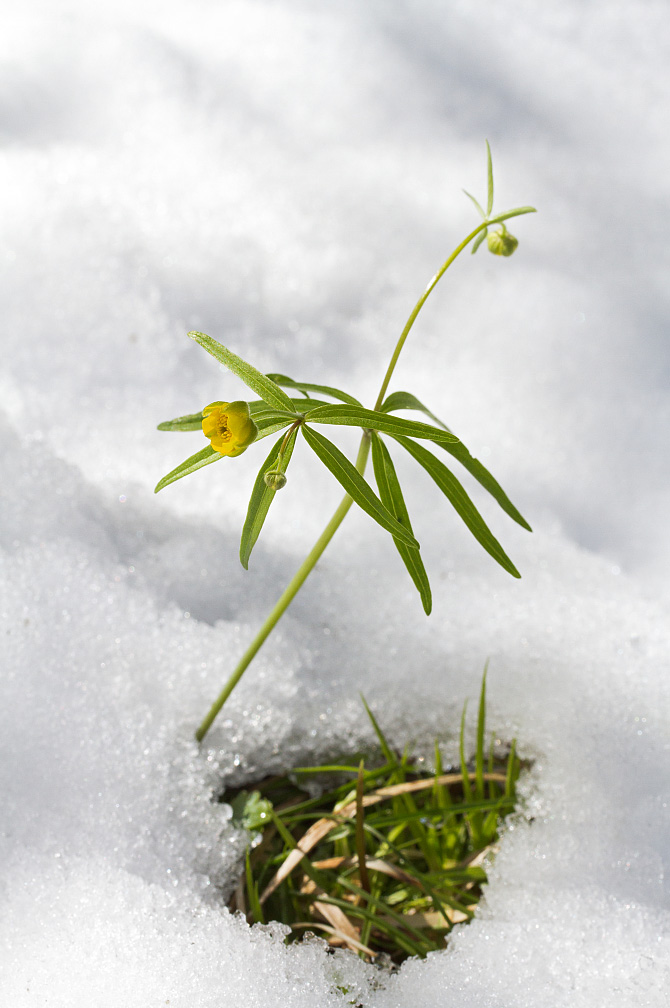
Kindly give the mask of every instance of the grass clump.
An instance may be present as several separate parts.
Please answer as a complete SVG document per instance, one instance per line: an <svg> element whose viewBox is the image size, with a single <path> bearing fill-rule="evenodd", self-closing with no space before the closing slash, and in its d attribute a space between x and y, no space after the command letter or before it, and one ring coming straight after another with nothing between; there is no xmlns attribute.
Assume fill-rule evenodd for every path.
<svg viewBox="0 0 670 1008"><path fill-rule="evenodd" d="M444 948L453 925L471 919L487 878L483 865L498 839L501 822L516 806L516 784L521 766L513 742L505 757L494 756L492 739L486 744L484 677L479 704L475 761L468 767L464 757L465 709L460 726L460 769L444 773L439 747L435 744L435 772L430 774L407 756L393 752L370 709L365 705L379 742L381 765L368 768L362 758L356 763L295 768L290 775L265 779L250 791L222 796L233 805L234 820L251 834L244 872L229 903L231 909L243 912L249 922L281 921L292 928L291 941L310 931L322 935L331 946L348 948L367 960L396 966L409 956L425 957L428 952ZM310 797L301 782L308 778L330 782L319 797ZM344 782L332 786L333 777Z"/></svg>

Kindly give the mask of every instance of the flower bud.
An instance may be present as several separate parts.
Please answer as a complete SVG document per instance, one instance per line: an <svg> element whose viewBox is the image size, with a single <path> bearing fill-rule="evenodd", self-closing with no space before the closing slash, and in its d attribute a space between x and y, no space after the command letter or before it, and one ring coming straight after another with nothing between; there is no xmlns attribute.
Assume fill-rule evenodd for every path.
<svg viewBox="0 0 670 1008"><path fill-rule="evenodd" d="M281 470L269 470L264 475L264 481L266 486L272 490L275 491L282 489L287 483L287 477Z"/></svg>
<svg viewBox="0 0 670 1008"><path fill-rule="evenodd" d="M507 230L503 224L500 229L489 233L487 239L487 244L490 252L494 254L506 257L512 255L518 245L518 240L511 234Z"/></svg>

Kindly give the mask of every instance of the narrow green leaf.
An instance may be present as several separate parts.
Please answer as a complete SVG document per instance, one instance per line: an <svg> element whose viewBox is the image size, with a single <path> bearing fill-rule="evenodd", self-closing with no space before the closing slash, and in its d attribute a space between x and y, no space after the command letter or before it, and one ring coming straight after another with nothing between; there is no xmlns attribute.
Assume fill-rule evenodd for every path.
<svg viewBox="0 0 670 1008"><path fill-rule="evenodd" d="M306 405L310 409L323 405L332 405L324 400L318 400L302 398L290 400L293 407L289 415L295 419L298 414L304 414ZM267 405L269 404L264 400L255 400L248 403L250 412L253 416L267 412L280 415L275 408ZM287 415L287 411L282 410L281 415Z"/></svg>
<svg viewBox="0 0 670 1008"><path fill-rule="evenodd" d="M187 431L202 430L201 426L203 417L202 412L194 414L181 416L172 420L164 422L158 425L157 429L161 431Z"/></svg>
<svg viewBox="0 0 670 1008"><path fill-rule="evenodd" d="M534 212L538 212L535 207L525 206L498 214L492 218L486 223L490 224L501 223L506 220L514 217Z"/></svg>
<svg viewBox="0 0 670 1008"><path fill-rule="evenodd" d="M166 486L206 465L218 461L224 457L209 445L197 453L191 456L174 469L160 480L156 486L154 492L157 493Z"/></svg>
<svg viewBox="0 0 670 1008"><path fill-rule="evenodd" d="M464 194L472 201L482 218L486 220L486 215L483 209L475 197L471 195L467 190L463 190Z"/></svg>
<svg viewBox="0 0 670 1008"><path fill-rule="evenodd" d="M467 700L463 708L460 727L459 742L459 751L464 799L464 803L472 804L472 790L467 765L465 758L465 722L467 707Z"/></svg>
<svg viewBox="0 0 670 1008"><path fill-rule="evenodd" d="M507 764L505 788L505 797L513 802L515 795L515 785L519 770L519 762L516 753L516 739L513 738Z"/></svg>
<svg viewBox="0 0 670 1008"><path fill-rule="evenodd" d="M284 391L276 384L255 368L221 344L206 334L194 331L187 333L209 353L233 372L264 400L270 405L278 409L283 409L293 412L293 404Z"/></svg>
<svg viewBox="0 0 670 1008"><path fill-rule="evenodd" d="M494 191L493 175L491 149L488 140L486 140L487 158L487 203L486 218L490 215L493 207Z"/></svg>
<svg viewBox="0 0 670 1008"><path fill-rule="evenodd" d="M488 228L487 228L480 232L474 241L471 251L471 254L475 254L478 249L482 243L486 238L488 234Z"/></svg>
<svg viewBox="0 0 670 1008"><path fill-rule="evenodd" d="M179 417L159 424L157 429L163 431L201 431L203 415L201 412ZM258 416L266 418L270 416L282 420L288 415L286 410L278 412L276 408L269 406L265 400L256 400L248 403L250 414L254 419ZM305 400L291 400L294 407L290 414L290 418L295 415L295 408L300 407ZM318 405L329 405L328 403L309 399L310 409Z"/></svg>
<svg viewBox="0 0 670 1008"><path fill-rule="evenodd" d="M434 441L444 445L459 441L454 434L430 425L404 419L382 412L349 405L329 405L324 407L318 407L306 413L306 419L311 423L357 426L367 429L377 430L394 435L405 435Z"/></svg>
<svg viewBox="0 0 670 1008"><path fill-rule="evenodd" d="M327 395L352 405L362 405L356 398L343 391L333 387L317 384L300 382L296 382L292 379L286 376L279 374L268 374L267 377L280 386L297 389L307 393L314 392Z"/></svg>
<svg viewBox="0 0 670 1008"><path fill-rule="evenodd" d="M265 920L259 899L258 888L253 876L250 859L250 853L247 849L245 857L245 873L247 893L249 905L254 923L264 924Z"/></svg>
<svg viewBox="0 0 670 1008"><path fill-rule="evenodd" d="M506 570L515 577L519 578L520 574L495 537L491 532L461 484L446 466L424 447L405 437L394 438L405 448L428 473L448 499L466 525L483 548Z"/></svg>
<svg viewBox="0 0 670 1008"><path fill-rule="evenodd" d="M418 543L387 510L355 467L335 445L318 432L304 424L301 429L308 444L358 505L396 538L403 540L410 547L419 549Z"/></svg>
<svg viewBox="0 0 670 1008"><path fill-rule="evenodd" d="M485 794L484 779L484 756L485 734L486 704L486 680L488 669L488 660L485 665L480 693L478 712L476 754L475 761L476 783L476 796L482 800Z"/></svg>
<svg viewBox="0 0 670 1008"><path fill-rule="evenodd" d="M496 501L506 514L528 531L532 531L530 526L513 504L500 485L482 463L471 455L463 442L459 441L451 445L442 445L442 447L464 467Z"/></svg>
<svg viewBox="0 0 670 1008"><path fill-rule="evenodd" d="M397 761L389 745L387 740L378 723L363 694L360 694L362 702L364 706L369 719L380 744L381 751L389 765L397 766Z"/></svg>
<svg viewBox="0 0 670 1008"><path fill-rule="evenodd" d="M260 468L253 488L241 536L240 551L240 561L243 567L247 570L250 556L266 518L269 509L277 492L265 485L264 476L267 470L275 468L278 462L280 448L284 439L283 435L275 444ZM289 439L284 454L283 470L285 471L293 451L296 433L295 431Z"/></svg>
<svg viewBox="0 0 670 1008"><path fill-rule="evenodd" d="M393 412L399 410L415 410L420 411L431 418L441 427L450 433L452 433L448 427L411 393L400 391L389 395L381 406L381 412Z"/></svg>
<svg viewBox="0 0 670 1008"><path fill-rule="evenodd" d="M413 531L396 472L388 450L377 433L373 432L371 445L373 466L380 498L383 504L406 529L409 533ZM432 600L429 582L419 551L409 548L396 539L395 544L408 572L420 595L423 607L427 615L431 612Z"/></svg>

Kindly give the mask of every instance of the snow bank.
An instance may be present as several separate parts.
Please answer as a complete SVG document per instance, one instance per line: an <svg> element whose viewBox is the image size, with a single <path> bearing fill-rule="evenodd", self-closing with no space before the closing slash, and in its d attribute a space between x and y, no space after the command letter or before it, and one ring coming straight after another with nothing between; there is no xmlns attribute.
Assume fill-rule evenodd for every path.
<svg viewBox="0 0 670 1008"><path fill-rule="evenodd" d="M6 345L2 365L1 606L5 691L2 718L2 1003L13 1006L159 1006L458 1005L486 1008L662 1006L670 977L670 922L664 872L669 845L667 560L669 364L664 220L667 203L667 18L660 4L495 4L254 2L172 3L30 6L10 23L4 41L1 262ZM347 954L328 955L319 941L284 948L281 927L250 928L223 909L241 845L216 797L223 785L370 739L357 693L364 692L392 739L428 750L436 734L454 757L456 717L466 696L474 697L488 657L491 728L535 761L523 784L527 809L505 832L476 921L456 934L448 951L386 977ZM428 277L473 223L460 187L482 192L484 135L493 145L499 208L532 201L542 215L518 221L519 250L511 260L465 256L426 307L398 369L397 382L433 407L491 468L536 529L530 537L472 491L524 577L519 583L498 570L421 479L398 463L434 590L434 614L426 621L392 546L366 516L352 513L268 647L250 670L201 751L192 740L193 728L339 499L337 487L300 451L246 574L237 561L238 537L259 454L224 461L152 496L157 479L202 444L197 435L158 433L155 423L244 391L184 334L202 328L266 370L339 385L371 402L396 334Z"/></svg>

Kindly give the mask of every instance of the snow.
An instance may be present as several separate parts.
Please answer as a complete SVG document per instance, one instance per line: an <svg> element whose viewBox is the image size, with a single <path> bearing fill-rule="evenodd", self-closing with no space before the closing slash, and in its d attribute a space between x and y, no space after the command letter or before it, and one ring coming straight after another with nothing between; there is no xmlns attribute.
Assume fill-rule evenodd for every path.
<svg viewBox="0 0 670 1008"><path fill-rule="evenodd" d="M252 0L29 4L7 19L2 41L1 266L3 288L1 602L3 652L0 1002L12 1008L294 1006L573 1008L665 1006L670 978L670 916L664 874L670 843L668 629L670 345L667 340L668 90L667 5L649 0L475 3ZM436 733L451 758L463 699L474 698L488 658L491 727L535 762L523 785L527 809L504 834L476 920L456 933L448 950L386 976L347 953L327 954L321 941L285 947L279 925L250 928L222 907L242 847L216 795L235 782L371 740L358 692L364 692L391 738L429 751ZM392 546L365 514L352 513L201 748L193 729L339 500L338 488L302 448L245 573L237 559L239 535L259 453L223 461L153 495L156 480L202 444L197 435L157 433L156 423L245 390L185 335L200 328L265 370L344 387L371 404L398 332L426 281L475 221L461 187L482 195L485 136L492 142L499 209L530 202L541 211L509 226L521 243L512 260L462 256L421 314L393 381L434 408L492 470L536 530L530 537L473 489L490 524L523 574L519 583L494 566L425 481L397 460L434 591L434 614L426 620Z"/></svg>

